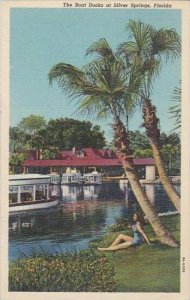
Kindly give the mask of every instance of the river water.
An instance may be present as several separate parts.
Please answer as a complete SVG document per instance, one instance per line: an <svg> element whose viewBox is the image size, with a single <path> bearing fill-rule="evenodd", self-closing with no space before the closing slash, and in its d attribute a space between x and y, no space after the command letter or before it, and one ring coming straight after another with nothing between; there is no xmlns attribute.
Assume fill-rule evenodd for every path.
<svg viewBox="0 0 190 300"><path fill-rule="evenodd" d="M104 183L102 185L82 186L61 186L61 195L59 205L54 208L35 211L15 213L9 216L9 257L10 261L19 258L24 254L26 255L30 254L32 250L44 250L52 253L56 251L66 251L83 249L88 247L89 242L102 236L106 232L106 227L114 223L116 218L125 218L130 216L138 207L137 202L133 193L126 183L116 182ZM169 200L162 186L158 184L152 185L148 184L143 186L151 202L159 213L166 213L175 211L174 207ZM180 193L180 185L175 187Z"/></svg>

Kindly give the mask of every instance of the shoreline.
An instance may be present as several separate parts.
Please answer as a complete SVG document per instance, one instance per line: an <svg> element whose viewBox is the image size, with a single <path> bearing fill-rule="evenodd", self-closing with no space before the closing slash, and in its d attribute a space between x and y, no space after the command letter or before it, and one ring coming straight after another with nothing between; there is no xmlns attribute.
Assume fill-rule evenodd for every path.
<svg viewBox="0 0 190 300"><path fill-rule="evenodd" d="M119 176L117 177L111 177L103 178L103 182L121 181L126 182L127 184L128 180L129 179L122 177L124 176ZM150 180L142 179L138 180L141 182L139 183L146 184L161 184L161 182L159 178L154 179L156 180ZM170 179L173 184L181 184L181 176L169 176Z"/></svg>
<svg viewBox="0 0 190 300"><path fill-rule="evenodd" d="M93 260L89 263L93 264L93 268L88 268L88 270L92 270L94 279L100 277L98 272L94 278L94 273L97 269L97 258L101 263L101 267L104 267L103 261L111 267L115 274L113 280L117 292L179 292L180 288L180 248L173 248L160 244L149 223L146 226L146 230L151 238L152 246L144 244L139 247L133 247L110 253L109 252L101 253L97 252L97 247L100 245L104 247L112 242L115 237L120 233L128 234L128 229L124 231L110 232L106 234L101 238L93 241L88 249L77 252L77 254L71 252L54 255L50 255L53 266L56 262L57 269L53 270L55 278L60 278L60 268L63 268L63 259L66 263L68 259L73 262L72 256L75 255L75 271L73 272L71 280L67 278L67 283L71 284L71 289L73 289L73 275L77 276L81 276L81 261L83 265L86 270L86 254ZM36 266L35 270L35 274L42 276L42 274L38 271L41 262L45 262L47 266L47 255L45 254L36 253L37 255L12 262L9 266L9 275L15 278L22 275L22 267L19 270L14 268L22 264L29 265L31 261ZM180 215L167 217L163 217L162 221L171 231L178 242L180 241ZM27 284L31 291L34 291L33 284L30 278L31 274L26 267L25 270L25 274L28 275L28 280ZM110 280L110 274L103 272L104 280ZM86 278L83 278L82 284L86 285ZM42 291L47 288L43 285L40 290ZM141 271L142 276L135 276ZM154 280L150 281L149 277L154 278ZM173 274L172 279L168 274ZM166 267L168 271L165 273ZM61 289L59 285L57 289ZM106 265L104 270L107 270ZM64 286L62 291L65 291ZM62 274L68 270L66 269ZM78 267L80 263L80 269Z"/></svg>

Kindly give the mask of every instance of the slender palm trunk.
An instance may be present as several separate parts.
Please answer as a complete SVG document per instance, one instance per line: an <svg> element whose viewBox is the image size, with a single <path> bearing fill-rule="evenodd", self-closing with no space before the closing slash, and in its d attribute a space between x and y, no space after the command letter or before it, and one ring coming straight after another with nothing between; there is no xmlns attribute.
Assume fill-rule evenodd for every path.
<svg viewBox="0 0 190 300"><path fill-rule="evenodd" d="M143 113L144 123L143 125L146 129L147 136L149 137L150 143L155 161L156 166L159 174L160 180L170 200L172 201L178 212L180 212L180 198L167 175L161 156L160 151L160 131L158 127L158 123L159 121L157 117L156 116L156 107L151 104L150 100L145 99L144 101L143 108Z"/></svg>
<svg viewBox="0 0 190 300"><path fill-rule="evenodd" d="M161 181L168 196L171 200L175 206L178 212L180 212L180 198L170 181L170 180L167 175L166 172L163 162L161 158L160 152L156 144L152 141L151 142L151 148L152 148L155 161L159 175Z"/></svg>
<svg viewBox="0 0 190 300"><path fill-rule="evenodd" d="M125 170L129 181L139 204L147 217L154 230L156 235L162 244L166 244L173 247L177 247L178 245L176 241L166 227L161 223L159 218L154 208L148 198L146 194L143 190L140 184L136 173L133 165L133 161L132 157L128 156L130 154L128 150L129 141L127 132L122 122L118 118L113 126L115 133L114 144L116 149L116 153L119 159L120 159Z"/></svg>

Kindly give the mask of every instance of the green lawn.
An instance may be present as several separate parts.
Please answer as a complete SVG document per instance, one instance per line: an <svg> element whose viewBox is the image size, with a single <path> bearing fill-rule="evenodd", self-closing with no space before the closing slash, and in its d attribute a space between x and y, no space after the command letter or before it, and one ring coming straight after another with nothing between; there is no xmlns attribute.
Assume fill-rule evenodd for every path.
<svg viewBox="0 0 190 300"><path fill-rule="evenodd" d="M173 248L160 244L157 240L150 226L146 224L145 230L153 245L144 244L138 247L132 247L127 249L114 252L104 252L114 266L115 270L115 277L117 285L117 291L120 292L180 292L180 248ZM180 236L180 217L177 215L170 215L172 216L162 217L162 221L173 234L178 241ZM103 239L92 243L92 247L103 246L108 246L119 233L108 233ZM132 234L128 231L125 231L126 234Z"/></svg>

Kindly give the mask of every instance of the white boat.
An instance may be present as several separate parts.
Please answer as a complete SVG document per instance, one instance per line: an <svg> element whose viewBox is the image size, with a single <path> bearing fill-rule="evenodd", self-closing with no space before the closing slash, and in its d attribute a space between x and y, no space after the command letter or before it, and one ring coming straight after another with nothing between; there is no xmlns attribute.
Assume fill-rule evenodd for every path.
<svg viewBox="0 0 190 300"><path fill-rule="evenodd" d="M70 172L72 173L63 173L62 175L62 179L61 184L66 184L64 185L70 184L68 185L74 184L78 184L82 183L82 177L81 173L74 173Z"/></svg>
<svg viewBox="0 0 190 300"><path fill-rule="evenodd" d="M58 195L52 195L50 186L51 180L51 176L47 175L33 174L20 174L16 175L9 175L9 212L13 212L37 209L49 208L57 205L59 201Z"/></svg>
<svg viewBox="0 0 190 300"><path fill-rule="evenodd" d="M83 183L86 184L91 184L89 185L98 184L102 184L102 174L97 172L98 171L92 171L94 172L84 174L83 177Z"/></svg>
<svg viewBox="0 0 190 300"><path fill-rule="evenodd" d="M51 177L51 181L49 182L53 185L56 185L61 183L61 176L59 174L55 173L52 173L48 175Z"/></svg>

